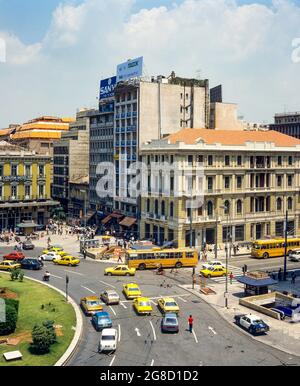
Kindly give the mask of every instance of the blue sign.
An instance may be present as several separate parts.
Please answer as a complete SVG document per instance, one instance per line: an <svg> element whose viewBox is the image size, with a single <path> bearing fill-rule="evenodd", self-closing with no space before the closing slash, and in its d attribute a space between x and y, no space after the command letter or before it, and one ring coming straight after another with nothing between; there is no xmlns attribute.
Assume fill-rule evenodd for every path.
<svg viewBox="0 0 300 386"><path fill-rule="evenodd" d="M143 70L143 57L139 57L139 58L132 60L130 60L117 66L117 82L125 81L129 79L140 77L142 76Z"/></svg>
<svg viewBox="0 0 300 386"><path fill-rule="evenodd" d="M115 76L107 79L101 80L100 85L100 94L99 99L102 100L102 99L114 97L114 91L116 86L117 80Z"/></svg>

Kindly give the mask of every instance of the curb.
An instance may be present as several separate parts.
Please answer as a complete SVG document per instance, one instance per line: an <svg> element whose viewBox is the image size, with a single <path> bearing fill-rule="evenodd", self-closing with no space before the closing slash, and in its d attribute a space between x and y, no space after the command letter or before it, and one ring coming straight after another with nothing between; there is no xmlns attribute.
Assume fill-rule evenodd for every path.
<svg viewBox="0 0 300 386"><path fill-rule="evenodd" d="M218 308L213 305L206 300L201 297L200 294L193 292L194 290L184 287L184 285L177 285L177 286L199 298L209 306L215 310L230 326L234 328L241 333L250 338L256 342L258 342L268 347L276 349L287 354L295 356L299 358L300 358L300 357L299 353L293 352L281 347L281 346L275 344L263 342L260 340L256 339L253 335L249 334L241 328L234 323L231 324L225 316L220 312Z"/></svg>
<svg viewBox="0 0 300 386"><path fill-rule="evenodd" d="M68 295L68 301L74 309L76 317L76 329L72 341L66 351L62 356L53 366L58 367L65 366L75 351L77 347L82 334L83 328L83 320L81 312L78 306L74 300ZM54 290L62 295L66 298L66 293L51 285L43 282L39 280L26 276L24 278L38 283L46 286ZM2 273L9 274L8 272L0 272Z"/></svg>

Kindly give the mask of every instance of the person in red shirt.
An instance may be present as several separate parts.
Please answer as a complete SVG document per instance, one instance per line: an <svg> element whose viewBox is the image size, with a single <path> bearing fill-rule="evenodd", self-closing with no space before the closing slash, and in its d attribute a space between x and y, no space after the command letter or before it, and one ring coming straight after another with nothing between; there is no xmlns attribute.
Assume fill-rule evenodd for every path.
<svg viewBox="0 0 300 386"><path fill-rule="evenodd" d="M188 319L189 329L190 333L192 333L193 329L193 320L194 322L192 315L190 315Z"/></svg>
<svg viewBox="0 0 300 386"><path fill-rule="evenodd" d="M230 272L230 284L232 284L232 283L234 276L232 272Z"/></svg>

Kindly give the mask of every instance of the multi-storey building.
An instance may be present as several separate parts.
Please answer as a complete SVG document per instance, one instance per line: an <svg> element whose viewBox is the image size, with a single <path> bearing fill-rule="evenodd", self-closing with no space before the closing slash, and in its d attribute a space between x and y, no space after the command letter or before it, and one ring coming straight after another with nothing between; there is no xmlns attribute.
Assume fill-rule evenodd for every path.
<svg viewBox="0 0 300 386"><path fill-rule="evenodd" d="M141 154L148 173L144 177L147 187L142 191L141 208L141 237L153 238L159 243L169 240L176 240L179 246L189 245L192 227L193 244L199 246L206 244L224 243L228 234L232 235L232 242L248 241L273 236L283 236L286 210L289 217L288 228L289 234L299 234L300 218L299 186L300 182L300 140L285 135L275 131L238 131L195 129L184 129L166 138L150 142L142 147ZM163 162L170 163L171 171L166 174L161 166ZM154 161L158 166L154 168L149 166Z"/></svg>
<svg viewBox="0 0 300 386"><path fill-rule="evenodd" d="M94 111L88 110L80 110L76 116L76 121L70 124L70 130L62 135L61 139L54 143L53 158L53 177L52 194L55 199L59 200L66 213L68 211L69 193L69 181L89 175L89 116Z"/></svg>
<svg viewBox="0 0 300 386"><path fill-rule="evenodd" d="M106 214L112 213L113 209L113 192L109 195L99 192L97 192L97 185L99 181L103 176L104 171L97 169L98 165L105 163L110 163L112 166L114 162L114 98L107 98L99 102L99 111L94 111L90 116L90 170L89 203L91 208L99 213L100 213L100 220Z"/></svg>
<svg viewBox="0 0 300 386"><path fill-rule="evenodd" d="M128 185L130 178L124 171L132 163L139 160L139 151L143 143L155 139L159 139L176 132L180 128L209 127L209 80L186 79L177 77L173 74L168 78L160 76L149 81L141 80L132 80L118 83L115 92L115 124L114 128L115 136L114 140L116 177L115 182L115 193L114 208L130 218L127 223L132 225L133 219L139 217L139 201L128 192Z"/></svg>
<svg viewBox="0 0 300 386"><path fill-rule="evenodd" d="M0 144L0 230L10 229L14 230L20 222L28 220L40 225L45 225L50 217L50 209L59 203L52 200L50 190L51 180L50 176L51 172L51 156L38 155L34 152L29 151L17 146L1 141Z"/></svg>
<svg viewBox="0 0 300 386"><path fill-rule="evenodd" d="M278 131L284 134L286 134L297 138L300 139L300 112L290 112L292 113L288 113L276 114L274 119L275 123L270 125L270 129Z"/></svg>

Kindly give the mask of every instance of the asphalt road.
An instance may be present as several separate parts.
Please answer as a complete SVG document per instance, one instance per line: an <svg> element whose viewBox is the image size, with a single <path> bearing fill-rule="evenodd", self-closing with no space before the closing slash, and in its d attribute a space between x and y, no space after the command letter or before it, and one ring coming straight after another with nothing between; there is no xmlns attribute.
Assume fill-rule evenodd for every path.
<svg viewBox="0 0 300 386"><path fill-rule="evenodd" d="M72 298L79 303L81 297L96 294L107 288L115 288L120 295L122 301L120 305L109 308L104 306L112 318L114 327L120 331L120 340L116 353L111 355L99 354L97 350L100 333L96 332L90 322L90 318L84 317L84 331L78 348L69 363L70 366L193 366L228 365L261 366L300 365L300 358L279 351L254 340L232 325L228 324L214 309L197 297L184 291L177 286L177 282L172 279L157 276L153 271L138 272L134 278L105 277L103 272L107 264L87 260L81 262L81 266L73 268L57 266L48 261L45 268L51 272L51 285L65 291L65 278L68 273L70 279L69 293ZM155 304L158 297L166 295L175 297L180 307L180 334L162 334L160 330L160 324L162 317ZM127 282L135 282L139 284L144 295L152 299L154 312L152 316L137 316L132 307L132 302L126 300L121 291L122 285ZM187 318L192 313L194 320L194 334L187 332ZM43 275L42 271L35 272L27 271L26 275L41 280ZM38 256L40 248L33 251L25 251L26 256ZM0 248L3 253L10 252L12 248Z"/></svg>

